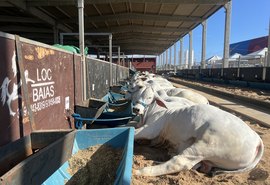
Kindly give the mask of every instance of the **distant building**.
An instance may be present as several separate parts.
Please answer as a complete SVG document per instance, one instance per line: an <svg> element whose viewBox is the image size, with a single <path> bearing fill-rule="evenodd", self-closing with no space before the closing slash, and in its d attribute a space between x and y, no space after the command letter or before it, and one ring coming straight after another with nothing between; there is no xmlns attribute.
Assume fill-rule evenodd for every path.
<svg viewBox="0 0 270 185"><path fill-rule="evenodd" d="M156 57L151 57L153 58L133 58L133 62L131 62L131 63L137 71L147 71L152 73L156 73ZM131 58L130 60L132 60Z"/></svg>
<svg viewBox="0 0 270 185"><path fill-rule="evenodd" d="M206 68L218 68L222 67L222 58L216 55L215 55L207 59L206 60Z"/></svg>
<svg viewBox="0 0 270 185"><path fill-rule="evenodd" d="M120 65L122 65L126 67L128 67L128 62L130 62L132 67L134 67L135 70L140 71L147 71L152 73L156 73L156 57L144 56L146 57L137 55L132 58L132 56L128 56L128 59L125 60L125 62L120 62ZM118 59L117 58L113 58L113 63L117 63Z"/></svg>
<svg viewBox="0 0 270 185"><path fill-rule="evenodd" d="M268 47L268 36L263 36L265 37L261 37L249 40L239 42L231 44L230 45L230 56L234 55L236 53L243 55L247 55L251 53L256 52L256 51L264 49L266 47Z"/></svg>

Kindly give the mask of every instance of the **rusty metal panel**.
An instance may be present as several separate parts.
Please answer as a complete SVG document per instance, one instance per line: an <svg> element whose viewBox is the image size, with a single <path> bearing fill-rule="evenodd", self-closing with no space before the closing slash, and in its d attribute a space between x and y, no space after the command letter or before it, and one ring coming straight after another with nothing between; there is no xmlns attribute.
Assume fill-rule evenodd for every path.
<svg viewBox="0 0 270 185"><path fill-rule="evenodd" d="M31 140L30 135L29 135L22 138L4 146L0 147L0 157L1 155L0 162L0 176L4 175L4 174L16 165L25 159L33 153L31 145Z"/></svg>
<svg viewBox="0 0 270 185"><path fill-rule="evenodd" d="M21 56L24 67L24 74L26 81L28 92L28 96L30 100L30 106L34 116L37 130L50 129L67 129L72 127L71 121L67 119L66 109L73 109L74 106L75 96L77 101L81 101L81 82L76 81L81 81L80 72L81 67L77 56L73 56L73 53L64 52L50 46L25 39L21 39ZM17 60L18 54L15 49L15 43L14 39L7 38L3 36L0 39L0 44L1 48L0 53L1 57L0 84L1 99L0 114L0 146L16 140L22 137L30 134L31 130L29 119L29 115L26 108L26 102L23 95L22 85Z"/></svg>
<svg viewBox="0 0 270 185"><path fill-rule="evenodd" d="M23 131L22 126L19 122L19 113L18 106L20 99L18 96L18 86L19 88L18 71L16 65L15 41L16 40L3 37L0 37L0 62L1 66L0 75L0 90L1 94L0 115L0 146L6 144L19 138L23 136Z"/></svg>
<svg viewBox="0 0 270 185"><path fill-rule="evenodd" d="M75 135L75 131L69 133L63 137L62 137L56 141L32 155L17 165L1 177L1 184L41 184L55 171L66 161L70 158L72 154L72 150L74 142Z"/></svg>
<svg viewBox="0 0 270 185"><path fill-rule="evenodd" d="M201 69L201 77L209 77L210 75L210 71L209 73L210 69Z"/></svg>
<svg viewBox="0 0 270 185"><path fill-rule="evenodd" d="M270 67L267 67L266 70L266 76L265 81L269 83L270 81Z"/></svg>
<svg viewBox="0 0 270 185"><path fill-rule="evenodd" d="M117 71L116 67L117 66L113 64L112 67L112 78L113 76L112 85L118 84L117 83L117 74L118 76L116 69Z"/></svg>
<svg viewBox="0 0 270 185"><path fill-rule="evenodd" d="M212 68L211 71L211 77L214 78L221 78L221 68Z"/></svg>
<svg viewBox="0 0 270 185"><path fill-rule="evenodd" d="M249 68L240 68L240 79L246 81L253 82L257 82L262 80L262 78L263 68L256 67L253 67Z"/></svg>
<svg viewBox="0 0 270 185"><path fill-rule="evenodd" d="M237 74L238 68L224 68L223 71L224 69L223 74L223 79L230 80L234 80L238 79L237 76Z"/></svg>
<svg viewBox="0 0 270 185"><path fill-rule="evenodd" d="M108 91L109 87L109 63L99 60L91 59L87 59L88 65L88 76L89 80L88 84L88 88L90 92L90 97L95 98L100 98L104 96Z"/></svg>
<svg viewBox="0 0 270 185"><path fill-rule="evenodd" d="M82 81L82 67L81 60L80 56L74 54L73 70L74 78L75 76L74 82L75 86L74 93L75 98L74 96L75 101L74 104L81 104L81 103L83 99L83 97L82 92L83 94L82 88L83 90Z"/></svg>
<svg viewBox="0 0 270 185"><path fill-rule="evenodd" d="M35 44L27 43L22 43L22 52L24 63L26 80L28 87L29 95L31 106L36 122L36 126L38 130L46 129L66 129L71 128L71 124L65 119L65 110L74 107L74 84L73 61L73 54L71 54ZM23 122L25 135L29 134L29 120L27 112L24 112L23 116ZM22 110L25 110L24 100L22 102Z"/></svg>
<svg viewBox="0 0 270 185"><path fill-rule="evenodd" d="M129 70L128 72L127 68L120 66L119 65L118 71L119 69L119 73L118 82L119 82L123 81L128 78L128 74Z"/></svg>

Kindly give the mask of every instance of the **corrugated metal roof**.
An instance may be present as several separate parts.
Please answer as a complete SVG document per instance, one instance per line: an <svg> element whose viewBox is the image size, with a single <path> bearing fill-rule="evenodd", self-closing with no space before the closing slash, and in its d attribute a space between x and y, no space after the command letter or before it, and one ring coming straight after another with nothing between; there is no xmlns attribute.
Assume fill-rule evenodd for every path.
<svg viewBox="0 0 270 185"><path fill-rule="evenodd" d="M113 32L113 45L120 45L121 51L127 54L159 54L168 48L180 38L184 36L189 32L214 13L230 0L85 0L85 32ZM55 25L60 32L78 32L78 12L75 0L0 0L0 31L16 34L28 38L50 44L54 44L54 36L53 31ZM100 37L86 36L85 39L90 43L94 45L108 45L108 37ZM64 38L64 44L70 44L78 46L79 42L77 37L69 36Z"/></svg>

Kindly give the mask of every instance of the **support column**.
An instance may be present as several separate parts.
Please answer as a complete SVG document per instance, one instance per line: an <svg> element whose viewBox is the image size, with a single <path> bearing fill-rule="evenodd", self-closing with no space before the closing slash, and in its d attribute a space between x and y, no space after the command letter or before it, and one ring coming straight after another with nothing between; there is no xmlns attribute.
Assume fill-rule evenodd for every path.
<svg viewBox="0 0 270 185"><path fill-rule="evenodd" d="M117 83L121 80L119 79L120 78L119 71L120 61L120 46L118 46L118 59L116 67L117 70L115 75L116 77L116 83ZM119 78L118 78L118 74L119 75Z"/></svg>
<svg viewBox="0 0 270 185"><path fill-rule="evenodd" d="M113 80L112 69L112 34L110 34L109 37L109 56L110 70L109 69L110 77L110 86L114 85L113 84Z"/></svg>
<svg viewBox="0 0 270 185"><path fill-rule="evenodd" d="M163 52L163 72L165 69L165 65L166 61L165 56L165 52Z"/></svg>
<svg viewBox="0 0 270 185"><path fill-rule="evenodd" d="M160 67L158 67L159 69L160 72L161 60L160 55L158 55L158 65L156 65ZM156 67L156 69L157 69L157 68Z"/></svg>
<svg viewBox="0 0 270 185"><path fill-rule="evenodd" d="M189 56L188 65L188 69L191 69L192 65L192 52L193 48L192 47L192 31L190 31L189 34Z"/></svg>
<svg viewBox="0 0 270 185"><path fill-rule="evenodd" d="M229 1L224 7L226 11L225 22L225 27L224 44L223 61L223 65L222 67L224 68L228 68L229 64L229 49L230 33L231 16L231 1ZM223 69L222 72L221 76L223 76Z"/></svg>
<svg viewBox="0 0 270 185"><path fill-rule="evenodd" d="M164 70L164 53L162 53L161 56L161 70Z"/></svg>
<svg viewBox="0 0 270 185"><path fill-rule="evenodd" d="M97 59L100 59L99 47L98 49L97 47Z"/></svg>
<svg viewBox="0 0 270 185"><path fill-rule="evenodd" d="M166 50L166 58L165 71L167 71L168 59L168 50Z"/></svg>
<svg viewBox="0 0 270 185"><path fill-rule="evenodd" d="M267 60L267 65L265 66L269 67L270 65L270 18L269 20L269 29L268 42L268 47Z"/></svg>
<svg viewBox="0 0 270 185"><path fill-rule="evenodd" d="M61 32L60 34L60 44L63 45L63 36L64 36Z"/></svg>
<svg viewBox="0 0 270 185"><path fill-rule="evenodd" d="M181 38L179 43L180 45L179 49L180 47L179 54L179 61L180 69L184 68L181 66L183 65L182 62L183 56L182 58L183 54L183 38Z"/></svg>
<svg viewBox="0 0 270 185"><path fill-rule="evenodd" d="M53 28L54 34L54 44L59 44L59 31L57 27L57 23Z"/></svg>
<svg viewBox="0 0 270 185"><path fill-rule="evenodd" d="M174 45L174 72L176 75L176 42Z"/></svg>
<svg viewBox="0 0 270 185"><path fill-rule="evenodd" d="M170 49L170 63L169 70L171 70L172 62L172 47L170 47L169 51Z"/></svg>
<svg viewBox="0 0 270 185"><path fill-rule="evenodd" d="M84 39L84 0L78 0L78 4L79 22L79 42L81 58L83 74L82 76L83 86L83 100L86 100L87 97L86 96L87 91L86 90L86 70L85 55L84 50L85 46Z"/></svg>
<svg viewBox="0 0 270 185"><path fill-rule="evenodd" d="M204 69L206 68L205 64L206 60L205 62L206 58L205 60L206 52L206 38L207 24L206 20L202 22L202 29L203 27L202 34L202 48L201 63L201 68Z"/></svg>
<svg viewBox="0 0 270 185"><path fill-rule="evenodd" d="M120 45L118 48L118 65L120 65Z"/></svg>

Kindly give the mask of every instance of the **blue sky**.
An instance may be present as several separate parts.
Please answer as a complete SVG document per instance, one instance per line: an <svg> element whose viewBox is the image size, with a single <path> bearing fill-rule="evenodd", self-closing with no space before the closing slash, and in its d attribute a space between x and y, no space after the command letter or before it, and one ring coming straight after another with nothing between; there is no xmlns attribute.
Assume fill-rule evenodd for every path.
<svg viewBox="0 0 270 185"><path fill-rule="evenodd" d="M259 37L268 35L269 31L270 7L270 0L232 0L232 12L231 23L230 44ZM207 30L206 53L206 59L214 55L223 56L224 31L225 23L225 9L223 8L217 12L210 17L207 21ZM193 30L193 42L194 56L197 63L201 60L201 52L202 26L200 25ZM183 40L183 47L184 51L189 49L189 37L190 36L186 35ZM177 42L177 51L179 51L179 42Z"/></svg>

